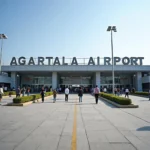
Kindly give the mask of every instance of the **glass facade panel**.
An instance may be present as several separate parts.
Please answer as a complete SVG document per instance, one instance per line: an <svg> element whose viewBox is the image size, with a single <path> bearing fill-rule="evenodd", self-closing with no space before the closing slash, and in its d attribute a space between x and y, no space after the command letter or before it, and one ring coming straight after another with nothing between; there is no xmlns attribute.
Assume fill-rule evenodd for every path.
<svg viewBox="0 0 150 150"><path fill-rule="evenodd" d="M44 84L44 77L39 77L38 80L38 84Z"/></svg>
<svg viewBox="0 0 150 150"><path fill-rule="evenodd" d="M33 84L38 84L38 78L33 78Z"/></svg>
<svg viewBox="0 0 150 150"><path fill-rule="evenodd" d="M44 80L44 84L52 83L52 78L50 77L45 77Z"/></svg>
<svg viewBox="0 0 150 150"><path fill-rule="evenodd" d="M52 84L52 77L41 77L27 76L22 76L22 84Z"/></svg>
<svg viewBox="0 0 150 150"><path fill-rule="evenodd" d="M119 74L114 77L115 83L115 87L132 87L131 75L127 74L128 75L124 75L120 74L119 76ZM101 83L101 87L107 87L108 89L108 87L112 88L112 76L110 75L105 75L101 76L101 81L100 79Z"/></svg>
<svg viewBox="0 0 150 150"><path fill-rule="evenodd" d="M61 77L61 84L80 84L78 85L83 84L91 84L91 77Z"/></svg>
<svg viewBox="0 0 150 150"><path fill-rule="evenodd" d="M52 77L44 77L38 76L38 77L27 75L29 76L22 76L21 85L21 87L30 87L32 92L39 92L43 86L48 90L49 90L52 85Z"/></svg>

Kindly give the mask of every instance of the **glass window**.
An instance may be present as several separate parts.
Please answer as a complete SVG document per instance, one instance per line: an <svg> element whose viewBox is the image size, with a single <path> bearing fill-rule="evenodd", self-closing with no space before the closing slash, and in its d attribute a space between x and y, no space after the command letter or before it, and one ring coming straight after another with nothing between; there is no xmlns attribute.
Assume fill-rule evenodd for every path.
<svg viewBox="0 0 150 150"><path fill-rule="evenodd" d="M44 80L44 84L51 84L52 82L52 78L50 77L45 77Z"/></svg>
<svg viewBox="0 0 150 150"><path fill-rule="evenodd" d="M39 77L39 83L37 84L44 84L44 77Z"/></svg>
<svg viewBox="0 0 150 150"><path fill-rule="evenodd" d="M38 78L33 78L33 84L38 84Z"/></svg>

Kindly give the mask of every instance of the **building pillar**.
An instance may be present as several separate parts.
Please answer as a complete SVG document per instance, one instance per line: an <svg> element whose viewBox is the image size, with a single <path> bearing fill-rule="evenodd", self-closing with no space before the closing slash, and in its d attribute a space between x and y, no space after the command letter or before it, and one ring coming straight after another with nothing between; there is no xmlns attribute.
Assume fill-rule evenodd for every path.
<svg viewBox="0 0 150 150"><path fill-rule="evenodd" d="M141 72L137 72L136 77L136 91L142 91L142 73Z"/></svg>
<svg viewBox="0 0 150 150"><path fill-rule="evenodd" d="M57 72L52 72L52 89L56 89L57 87L57 80L58 82L57 78L58 80L57 76Z"/></svg>
<svg viewBox="0 0 150 150"><path fill-rule="evenodd" d="M11 72L11 87L12 89L14 87L16 90L17 86L17 76L16 72Z"/></svg>
<svg viewBox="0 0 150 150"><path fill-rule="evenodd" d="M96 72L96 79L95 77L96 81L95 83L100 89L100 84L101 86L100 81L100 72Z"/></svg>

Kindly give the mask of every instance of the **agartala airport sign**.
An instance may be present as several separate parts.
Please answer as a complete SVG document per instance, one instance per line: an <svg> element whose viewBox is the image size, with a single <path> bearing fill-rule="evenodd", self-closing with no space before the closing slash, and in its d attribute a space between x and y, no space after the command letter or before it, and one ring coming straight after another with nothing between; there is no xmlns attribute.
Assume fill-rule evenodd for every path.
<svg viewBox="0 0 150 150"><path fill-rule="evenodd" d="M83 60L82 64L81 62L81 58L75 58L77 57L69 58L69 63L68 61L68 57L66 60L65 57L60 58L58 57L39 57L35 59L36 58L31 57L28 59L22 56L22 57L17 58L13 57L10 63L10 65L112 65L112 62L110 57L104 57L103 59L99 57L95 58L91 57L89 59L85 58L82 58ZM142 65L144 57L124 57L122 58L118 57L114 57L114 65ZM80 63L79 61L80 59Z"/></svg>

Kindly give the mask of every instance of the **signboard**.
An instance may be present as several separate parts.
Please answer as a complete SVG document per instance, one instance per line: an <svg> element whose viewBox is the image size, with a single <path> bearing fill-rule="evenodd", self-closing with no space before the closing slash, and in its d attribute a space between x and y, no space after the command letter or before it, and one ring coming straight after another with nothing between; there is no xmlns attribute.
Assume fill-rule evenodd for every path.
<svg viewBox="0 0 150 150"><path fill-rule="evenodd" d="M81 62L81 58L75 58L77 57L69 58L69 62L67 58L66 60L65 57L60 58L56 57L41 57L35 58L31 57L28 59L22 56L23 57L15 58L17 57L13 57L10 63L10 65L94 65L112 65L112 59L109 57L100 58L100 57L95 58L91 57L87 59L88 58L82 58L82 64ZM118 57L114 57L114 65L142 65L144 57L124 57L122 58Z"/></svg>

